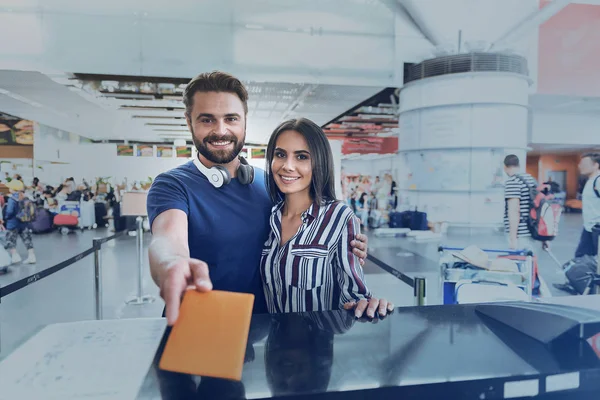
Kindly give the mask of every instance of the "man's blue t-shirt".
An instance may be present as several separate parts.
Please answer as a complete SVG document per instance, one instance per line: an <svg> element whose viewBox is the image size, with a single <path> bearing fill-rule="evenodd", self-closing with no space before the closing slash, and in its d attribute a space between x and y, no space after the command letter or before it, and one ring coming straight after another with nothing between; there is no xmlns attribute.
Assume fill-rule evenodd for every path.
<svg viewBox="0 0 600 400"><path fill-rule="evenodd" d="M255 168L255 179L251 185L243 185L235 178L220 188L215 188L191 161L156 177L148 194L147 205L150 227L158 215L170 209L180 209L188 215L188 241L191 258L202 260L208 264L210 277L215 290L251 293L255 295L254 313L266 312L266 308L259 269L262 247L268 236L270 229L269 221L272 203L266 189L264 178L264 171Z"/></svg>

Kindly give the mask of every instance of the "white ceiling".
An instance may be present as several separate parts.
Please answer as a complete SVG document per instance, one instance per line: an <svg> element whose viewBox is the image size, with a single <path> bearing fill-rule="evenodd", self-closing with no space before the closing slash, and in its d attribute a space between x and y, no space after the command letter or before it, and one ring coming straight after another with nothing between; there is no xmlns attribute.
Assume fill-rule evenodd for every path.
<svg viewBox="0 0 600 400"><path fill-rule="evenodd" d="M600 115L600 97L584 97L570 96L554 95L534 94L529 97L530 107L535 111L539 111L557 113L582 114L590 115L588 114Z"/></svg>
<svg viewBox="0 0 600 400"><path fill-rule="evenodd" d="M423 31L440 46L456 45L460 29L463 43L489 42L495 40L537 10L540 0L327 0L177 0L167 7L161 0L107 0L98 2L67 0L0 0L0 32L17 32L19 40L3 42L0 46L0 66L15 65L23 69L48 73L0 70L0 88L27 99L23 101L0 94L0 111L31 119L94 139L159 140L167 135L189 138L182 119L146 118L152 117L182 117L182 110L165 111L121 110L122 105L182 106L179 100L122 100L103 98L96 93L76 92L66 88L68 72L135 74L161 76L186 76L210 68L228 69L242 78L249 90L248 142L264 143L275 126L285 118L303 116L323 124L400 79L401 65L421 49L428 49ZM532 94L530 103L533 110L561 113L594 114L600 112L600 102L595 99ZM176 126L162 127L147 124L171 123ZM575 3L596 3L600 0L582 0ZM180 133L161 131L157 129L178 129Z"/></svg>
<svg viewBox="0 0 600 400"><path fill-rule="evenodd" d="M0 70L0 88L10 93L13 97L0 94L0 111L38 122L96 140L117 139L156 141L178 138L190 139L184 119L174 119L183 117L181 100L126 100L104 97L99 93L91 93L73 88L69 89L65 84L70 83L63 75L53 77L56 81L38 72ZM378 87L323 85L259 82L245 82L249 93L249 109L247 131L247 142L265 144L274 128L285 119L302 116L322 125L383 89ZM123 110L121 106L142 106L175 107L173 111L155 110ZM174 124L170 126L147 125L152 124ZM153 119L147 117L171 117ZM164 129L180 131L164 131Z"/></svg>
<svg viewBox="0 0 600 400"><path fill-rule="evenodd" d="M527 154L532 155L538 155L546 153L561 154L565 155L572 154L580 154L587 151L600 151L600 146L580 145L549 144L534 144L530 146L532 150Z"/></svg>
<svg viewBox="0 0 600 400"><path fill-rule="evenodd" d="M107 132L112 132L123 124L127 125L128 121L120 119L118 115L112 110L103 108L78 94L55 82L40 72L0 70L0 111L26 119L30 119L43 124L91 138L100 138Z"/></svg>

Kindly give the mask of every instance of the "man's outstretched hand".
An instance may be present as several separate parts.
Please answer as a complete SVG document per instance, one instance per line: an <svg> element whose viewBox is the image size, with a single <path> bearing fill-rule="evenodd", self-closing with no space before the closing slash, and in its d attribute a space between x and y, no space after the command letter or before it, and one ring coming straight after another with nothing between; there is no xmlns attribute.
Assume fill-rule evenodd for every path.
<svg viewBox="0 0 600 400"><path fill-rule="evenodd" d="M193 289L203 292L207 292L212 290L212 283L209 276L208 265L204 262L196 259L180 257L170 263L160 279L160 295L165 302L166 308L166 317L168 326L174 325L178 317L181 300L186 290Z"/></svg>

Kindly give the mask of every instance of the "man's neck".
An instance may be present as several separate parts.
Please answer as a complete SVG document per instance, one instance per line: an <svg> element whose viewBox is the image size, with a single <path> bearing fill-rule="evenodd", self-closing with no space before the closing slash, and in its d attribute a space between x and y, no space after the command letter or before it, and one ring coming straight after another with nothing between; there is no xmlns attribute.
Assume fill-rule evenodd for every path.
<svg viewBox="0 0 600 400"><path fill-rule="evenodd" d="M234 178L237 176L237 170L240 163L239 158L237 157L233 160L230 162L226 164L217 164L212 162L208 160L202 155L198 152L198 159L206 168L210 168L217 165L221 166L227 169L231 177Z"/></svg>
<svg viewBox="0 0 600 400"><path fill-rule="evenodd" d="M600 176L600 170L598 170L589 175L589 179L594 179L598 176Z"/></svg>

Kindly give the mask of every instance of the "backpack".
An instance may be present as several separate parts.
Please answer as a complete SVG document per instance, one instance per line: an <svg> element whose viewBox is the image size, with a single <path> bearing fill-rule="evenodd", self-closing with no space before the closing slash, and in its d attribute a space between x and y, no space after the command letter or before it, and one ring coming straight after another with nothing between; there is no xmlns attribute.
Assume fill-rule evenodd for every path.
<svg viewBox="0 0 600 400"><path fill-rule="evenodd" d="M527 225L533 239L539 241L550 241L554 240L558 233L559 224L562 213L562 207L551 200L555 197L551 194L545 195L536 187L530 186L521 176L515 175L529 190L529 212L527 220Z"/></svg>
<svg viewBox="0 0 600 400"><path fill-rule="evenodd" d="M578 294L583 294L589 282L589 278L593 275L597 273L597 264L596 257L587 255L573 259L566 263L563 267L565 275L571 287L573 287Z"/></svg>
<svg viewBox="0 0 600 400"><path fill-rule="evenodd" d="M36 210L34 202L27 198L26 198L18 202L18 212L16 217L20 222L28 223L32 222L35 218Z"/></svg>
<svg viewBox="0 0 600 400"><path fill-rule="evenodd" d="M600 198L600 192L597 188L598 184L598 180L600 179L600 175L598 175L595 179L593 183L592 188L597 197Z"/></svg>

